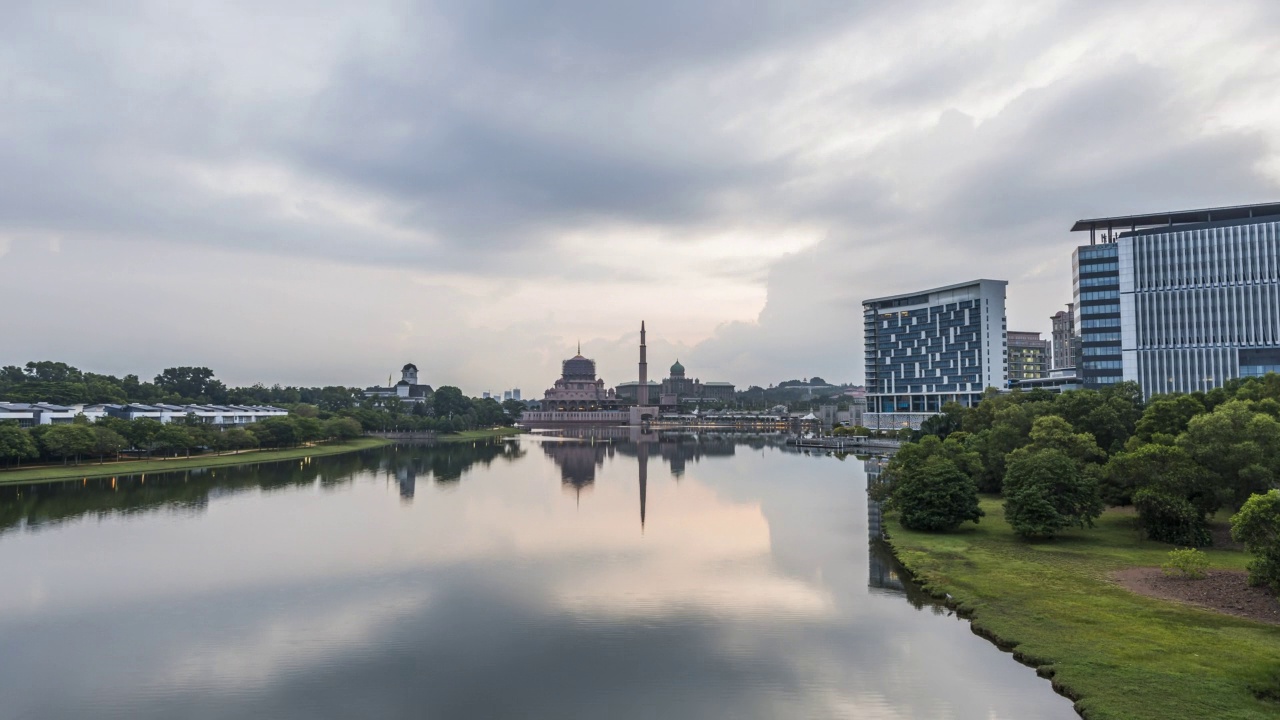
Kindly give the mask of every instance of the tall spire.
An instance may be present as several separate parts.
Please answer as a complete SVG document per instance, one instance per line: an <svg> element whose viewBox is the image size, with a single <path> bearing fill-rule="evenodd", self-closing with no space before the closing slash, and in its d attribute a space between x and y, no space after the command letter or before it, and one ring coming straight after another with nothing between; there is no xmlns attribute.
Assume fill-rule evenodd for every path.
<svg viewBox="0 0 1280 720"><path fill-rule="evenodd" d="M581 344L579 339L577 342L577 355L581 356Z"/></svg>
<svg viewBox="0 0 1280 720"><path fill-rule="evenodd" d="M647 379L647 353L645 324L643 319L640 334L638 377L639 381L637 389L637 405L641 407L647 406L649 402Z"/></svg>

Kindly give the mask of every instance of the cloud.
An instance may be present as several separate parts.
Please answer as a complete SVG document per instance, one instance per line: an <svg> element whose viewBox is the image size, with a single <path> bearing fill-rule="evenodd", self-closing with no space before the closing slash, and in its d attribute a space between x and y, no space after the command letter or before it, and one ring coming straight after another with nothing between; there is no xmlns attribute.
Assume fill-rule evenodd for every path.
<svg viewBox="0 0 1280 720"><path fill-rule="evenodd" d="M979 276L1010 279L1010 326L1041 331L1069 292L1069 223L1080 216L1273 200L1280 177L1276 11L1269 2L1218 4L975 3L661 2L626 9L566 0L523 9L490 2L387 2L365 4L276 2L259 7L173 8L144 4L16 4L0 35L0 236L59 237L70 251L58 262L14 249L7 256L3 303L40 295L48 271L84 279L19 318L2 318L7 364L48 356L121 357L133 351L88 323L99 313L161 330L185 344L175 354L255 379L352 383L410 354L438 356L432 384L548 386L555 359L498 368L503 352L552 358L579 336L610 350L599 358L610 383L632 376L631 330L641 318L704 377L762 384L804 375L860 380L860 300ZM161 276L186 278L187 301L232 316L205 328L209 341L185 330L189 315L173 305L140 308L131 283L166 285ZM268 355L247 358L224 348L275 343L279 327L312 326L296 308L309 295L344 322ZM190 295L239 282L273 287L268 293L221 293L216 303ZM92 351L67 339L100 340Z"/></svg>

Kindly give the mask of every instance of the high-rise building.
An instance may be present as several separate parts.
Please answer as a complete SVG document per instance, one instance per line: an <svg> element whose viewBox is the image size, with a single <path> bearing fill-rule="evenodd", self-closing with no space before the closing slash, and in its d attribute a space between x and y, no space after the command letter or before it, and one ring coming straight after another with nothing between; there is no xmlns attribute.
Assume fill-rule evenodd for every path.
<svg viewBox="0 0 1280 720"><path fill-rule="evenodd" d="M1047 378L1051 347L1050 341L1041 339L1039 332L1008 331L1007 335L1008 357L1008 377L1011 384L1021 380Z"/></svg>
<svg viewBox="0 0 1280 720"><path fill-rule="evenodd" d="M1081 220L1071 230L1091 232L1091 244L1075 250L1073 267L1078 316L1076 332L1081 341L1081 377L1087 387L1103 386L1122 380L1137 381L1146 397L1159 393L1207 390L1233 378L1280 370L1280 203Z"/></svg>
<svg viewBox="0 0 1280 720"><path fill-rule="evenodd" d="M1059 311L1050 318L1052 325L1052 369L1056 370L1076 367L1076 360L1073 351L1075 344L1075 303L1068 303L1066 311Z"/></svg>
<svg viewBox="0 0 1280 720"><path fill-rule="evenodd" d="M867 401L866 426L875 429L917 428L924 419L939 412L944 403L955 401L968 408L976 405L987 387L1005 388L1008 378L1005 301L1007 281L977 280L970 282L863 301Z"/></svg>
<svg viewBox="0 0 1280 720"><path fill-rule="evenodd" d="M512 388L512 399L519 401L522 400L521 393L521 388Z"/></svg>

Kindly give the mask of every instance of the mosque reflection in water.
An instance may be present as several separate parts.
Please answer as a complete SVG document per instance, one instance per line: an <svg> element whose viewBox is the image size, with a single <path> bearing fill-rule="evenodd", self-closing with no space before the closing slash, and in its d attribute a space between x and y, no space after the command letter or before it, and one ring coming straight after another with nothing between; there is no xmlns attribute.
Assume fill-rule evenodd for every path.
<svg viewBox="0 0 1280 720"><path fill-rule="evenodd" d="M639 490L638 523L642 532L646 521L650 461L665 465L669 477L679 482L688 465L709 457L732 457L739 451L771 447L782 452L804 452L785 445L781 436L643 430L633 427L613 428L572 428L524 445L516 438L440 445L398 445L365 453L326 458L323 464L307 460L74 481L0 487L0 533L18 528L38 529L78 517L177 511L198 514L206 512L210 499L253 489L268 490L304 486L336 487L350 482L357 473L370 470L370 464L397 489L401 503L413 503L420 480L445 487L459 483L470 469L523 459L531 443L557 466L563 487L580 503L584 493L589 493L606 463L617 457L635 457ZM905 595L918 607L933 604L908 577L883 541L881 504L868 500L869 566L868 588ZM863 459L868 485L877 482L888 458L874 456Z"/></svg>
<svg viewBox="0 0 1280 720"><path fill-rule="evenodd" d="M684 475L687 463L711 456L728 457L734 455L741 438L712 433L660 432L646 431L638 427L614 428L573 428L555 438L546 438L539 446L560 470L562 485L574 494L575 501L580 503L583 491L589 491L596 481L597 472L615 456L636 458L639 490L639 518L642 531L645 521L647 508L648 466L651 458L668 466L671 477L678 481Z"/></svg>

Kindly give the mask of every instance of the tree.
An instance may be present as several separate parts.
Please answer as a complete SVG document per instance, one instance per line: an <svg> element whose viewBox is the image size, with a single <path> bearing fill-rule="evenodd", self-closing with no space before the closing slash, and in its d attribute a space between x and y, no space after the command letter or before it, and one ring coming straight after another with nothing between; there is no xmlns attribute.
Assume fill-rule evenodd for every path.
<svg viewBox="0 0 1280 720"><path fill-rule="evenodd" d="M1185 431L1191 419L1205 412L1204 404L1196 397L1181 394L1155 397L1147 406L1136 425L1135 436L1146 442L1153 442L1157 436L1165 436L1175 438Z"/></svg>
<svg viewBox="0 0 1280 720"><path fill-rule="evenodd" d="M227 398L227 389L223 383L215 379L213 371L205 367L184 367L168 368L155 377L154 383L157 389L164 393L173 395L182 400L196 401L201 400L217 403L225 402Z"/></svg>
<svg viewBox="0 0 1280 720"><path fill-rule="evenodd" d="M325 436L341 441L345 441L358 437L364 433L360 423L354 419L349 417L338 417L329 419L325 424Z"/></svg>
<svg viewBox="0 0 1280 720"><path fill-rule="evenodd" d="M1004 481L1005 511L1006 519L1018 534L1028 538L1049 538L1066 527L1091 527L1103 508L1095 478L1083 471L1077 461L1061 449L1052 448L1040 449L1024 448L1010 455Z"/></svg>
<svg viewBox="0 0 1280 720"><path fill-rule="evenodd" d="M972 437L971 443L982 459L983 471L977 480L980 491L992 493L1000 492L1005 472L1006 459L1009 453L1028 443L1032 420L1027 408L1019 405L1007 404L993 412L990 426L975 433ZM969 423L966 418L965 428L975 427L974 423ZM994 405L999 401L984 399L983 404L990 402Z"/></svg>
<svg viewBox="0 0 1280 720"><path fill-rule="evenodd" d="M73 423L55 425L42 435L41 441L47 453L55 457L63 458L64 464L69 459L74 457L77 464L80 456L93 453L96 442L96 437L90 427Z"/></svg>
<svg viewBox="0 0 1280 720"><path fill-rule="evenodd" d="M170 423L164 425L154 438L155 445L160 449L167 452L172 452L175 456L181 451L189 455L193 440L192 436L188 429L182 425L175 423Z"/></svg>
<svg viewBox="0 0 1280 720"><path fill-rule="evenodd" d="M432 399L432 405L437 417L445 418L464 414L471 409L471 403L456 386L442 386L435 390Z"/></svg>
<svg viewBox="0 0 1280 720"><path fill-rule="evenodd" d="M1213 474L1220 487L1227 491L1235 502L1242 503L1255 493L1264 492L1273 487L1280 474L1280 422L1268 414L1256 411L1248 400L1230 400L1216 407L1212 412L1194 417L1188 424L1186 432L1178 438L1178 444L1194 459Z"/></svg>
<svg viewBox="0 0 1280 720"><path fill-rule="evenodd" d="M324 428L322 422L313 417L290 417L289 419L293 422L295 437L297 443L308 443L317 441L324 437Z"/></svg>
<svg viewBox="0 0 1280 720"><path fill-rule="evenodd" d="M979 506L977 488L972 478L959 470L953 462L940 455L934 455L923 462L920 467L895 479L892 491L892 505L899 510L902 524L910 529L934 532L952 530L965 521L978 522L984 514Z"/></svg>
<svg viewBox="0 0 1280 720"><path fill-rule="evenodd" d="M924 420L916 437L921 437L925 435L935 435L944 440L952 433L962 429L965 410L962 406L955 402L948 402L943 405L940 413Z"/></svg>
<svg viewBox="0 0 1280 720"><path fill-rule="evenodd" d="M504 411L507 415L514 419L519 419L523 413L525 408L523 401L512 399L506 399L501 404Z"/></svg>
<svg viewBox="0 0 1280 720"><path fill-rule="evenodd" d="M24 460L38 458L39 450L28 432L22 429L15 423L6 422L0 424L0 460L6 464L10 463L19 464Z"/></svg>
<svg viewBox="0 0 1280 720"><path fill-rule="evenodd" d="M1209 546L1213 540L1206 526L1204 514L1184 498L1149 487L1138 490L1133 496L1133 503L1138 512L1141 524L1149 539L1189 547Z"/></svg>
<svg viewBox="0 0 1280 720"><path fill-rule="evenodd" d="M1263 494L1253 494L1242 506L1239 512L1231 518L1233 539L1245 545L1247 551L1255 556L1249 565L1249 580L1252 585L1267 585L1275 592L1280 593L1280 490L1273 489Z"/></svg>
<svg viewBox="0 0 1280 720"><path fill-rule="evenodd" d="M1104 501L1112 505L1127 505L1132 503L1132 494L1144 487L1189 501L1206 515L1215 512L1226 498L1214 482L1212 476L1181 447L1169 445L1149 444L1140 446L1112 457L1104 468L1101 488Z"/></svg>
<svg viewBox="0 0 1280 720"><path fill-rule="evenodd" d="M229 449L236 451L257 447L258 443L257 438L243 428L237 427L226 430L222 435L222 444Z"/></svg>
<svg viewBox="0 0 1280 720"><path fill-rule="evenodd" d="M120 434L107 426L94 426L92 430L95 438L93 452L98 456L100 464L106 454L118 454L127 444L127 440Z"/></svg>
<svg viewBox="0 0 1280 720"><path fill-rule="evenodd" d="M134 448L146 451L149 455L153 448L156 437L164 426L158 421L151 418L138 418L130 423L125 436Z"/></svg>

